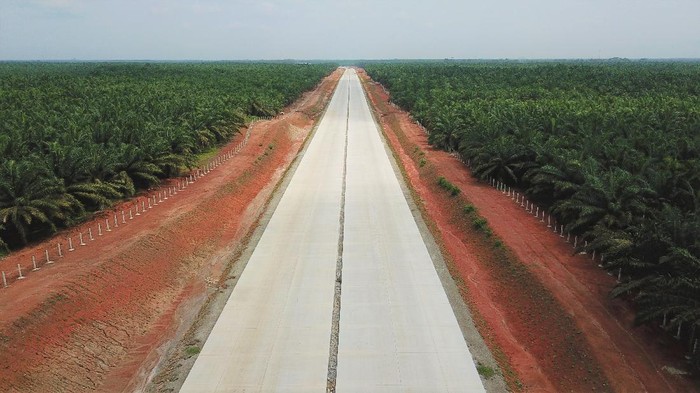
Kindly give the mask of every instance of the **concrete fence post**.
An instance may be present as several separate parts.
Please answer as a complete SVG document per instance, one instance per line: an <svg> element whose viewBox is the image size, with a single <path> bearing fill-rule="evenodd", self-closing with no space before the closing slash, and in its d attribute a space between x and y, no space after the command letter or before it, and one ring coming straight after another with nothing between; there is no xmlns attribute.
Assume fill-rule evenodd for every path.
<svg viewBox="0 0 700 393"><path fill-rule="evenodd" d="M539 207L537 207L535 215L537 217L539 217Z"/></svg>
<svg viewBox="0 0 700 393"><path fill-rule="evenodd" d="M46 264L52 264L54 261L51 260L49 256L49 253L47 249L45 249L45 254Z"/></svg>
<svg viewBox="0 0 700 393"><path fill-rule="evenodd" d="M135 204L135 214L136 216L140 216L141 215L139 211L139 205L138 200Z"/></svg>
<svg viewBox="0 0 700 393"><path fill-rule="evenodd" d="M82 232L79 232L79 244L80 246L84 246L87 244L85 243L84 243L83 239Z"/></svg>
<svg viewBox="0 0 700 393"><path fill-rule="evenodd" d="M551 228L552 224L551 226L551 214L550 214L547 219L547 225L548 223L547 227L550 228Z"/></svg>
<svg viewBox="0 0 700 393"><path fill-rule="evenodd" d="M125 215L125 213L123 209L121 212L122 220L122 224L126 224Z"/></svg>
<svg viewBox="0 0 700 393"><path fill-rule="evenodd" d="M41 269L37 266L36 261L36 260L35 256L32 256L32 263L33 267L32 271L36 271Z"/></svg>
<svg viewBox="0 0 700 393"><path fill-rule="evenodd" d="M118 221L116 211L114 214L114 227L117 228L118 226Z"/></svg>
<svg viewBox="0 0 700 393"><path fill-rule="evenodd" d="M101 223L98 223L98 236L102 236L103 235L102 230Z"/></svg>
<svg viewBox="0 0 700 393"><path fill-rule="evenodd" d="M129 214L129 220L133 220L133 215L132 210L130 207Z"/></svg>
<svg viewBox="0 0 700 393"><path fill-rule="evenodd" d="M564 231L563 233L564 226L562 223L560 226L560 237L563 238L564 238Z"/></svg>
<svg viewBox="0 0 700 393"><path fill-rule="evenodd" d="M570 241L570 232L567 232L566 242L569 243Z"/></svg>
<svg viewBox="0 0 700 393"><path fill-rule="evenodd" d="M23 276L20 264L17 264L17 265L19 276L17 279L20 280L20 279L24 279L25 277Z"/></svg>
<svg viewBox="0 0 700 393"><path fill-rule="evenodd" d="M543 208L542 215L540 222L543 222L544 223L545 216L545 212Z"/></svg>
<svg viewBox="0 0 700 393"><path fill-rule="evenodd" d="M111 229L109 225L109 219L105 219L106 225L106 230L107 232L111 232Z"/></svg>
<svg viewBox="0 0 700 393"><path fill-rule="evenodd" d="M95 240L92 234L92 232L91 228L88 228L88 235L90 240L93 241Z"/></svg>
<svg viewBox="0 0 700 393"><path fill-rule="evenodd" d="M577 236L575 236L574 245L573 247L576 249L577 247L577 240L578 242Z"/></svg>
<svg viewBox="0 0 700 393"><path fill-rule="evenodd" d="M59 258L62 258L63 256L62 252L61 245L60 243L57 243L58 254Z"/></svg>
<svg viewBox="0 0 700 393"><path fill-rule="evenodd" d="M3 283L3 287L6 288L8 287L5 271L2 271L2 277Z"/></svg>
<svg viewBox="0 0 700 393"><path fill-rule="evenodd" d="M69 237L68 240L69 248L68 246L68 251L71 252L75 250L72 243L72 237Z"/></svg>

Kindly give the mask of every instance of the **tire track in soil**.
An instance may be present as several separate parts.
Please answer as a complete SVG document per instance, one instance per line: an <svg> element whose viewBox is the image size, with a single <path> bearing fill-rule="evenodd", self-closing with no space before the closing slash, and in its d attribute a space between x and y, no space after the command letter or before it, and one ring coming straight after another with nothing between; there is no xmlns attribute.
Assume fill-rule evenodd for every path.
<svg viewBox="0 0 700 393"><path fill-rule="evenodd" d="M0 292L0 391L38 391L67 392L132 390L144 384L151 368L157 364L163 345L176 331L187 315L196 314L206 294L214 290L208 282L214 282L225 268L226 257L248 233L284 170L295 156L311 126L329 98L341 73L336 71L285 111L285 115L255 125L247 146L236 156L168 201L84 247L80 247L61 260ZM52 243L48 241L10 257L3 263L16 263L11 259L41 252ZM236 145L242 136L238 135L228 146Z"/></svg>

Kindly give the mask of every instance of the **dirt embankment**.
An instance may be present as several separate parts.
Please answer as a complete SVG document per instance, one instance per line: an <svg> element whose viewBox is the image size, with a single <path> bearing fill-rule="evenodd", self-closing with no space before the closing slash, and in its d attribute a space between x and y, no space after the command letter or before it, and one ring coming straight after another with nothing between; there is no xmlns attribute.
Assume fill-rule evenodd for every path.
<svg viewBox="0 0 700 393"><path fill-rule="evenodd" d="M381 124L428 223L442 248L453 276L471 309L478 328L500 364L511 390L554 392L568 391L669 392L698 391L694 381L661 370L666 365L673 366L677 361L664 350L668 339L651 340L648 328L633 326L633 313L624 301L609 299L607 294L615 282L584 255L574 255L571 246L505 195L472 177L468 169L454 157L429 145L424 130L411 119L410 115L390 103L387 91L360 72ZM462 194L454 197L436 184L441 175L459 188ZM477 223L480 217L484 217L489 224Z"/></svg>
<svg viewBox="0 0 700 393"><path fill-rule="evenodd" d="M337 70L316 88L284 111L283 115L268 121L257 122L252 128L249 141L239 153L176 195L134 218L99 236L70 252L64 249L65 257L0 290L0 391L41 392L128 391L141 387L164 350L163 345L196 314L209 293L217 289L220 274L233 262L232 257L254 225L275 185L297 153L313 124L329 100L343 70ZM43 255L44 249L55 249L55 241L50 240L2 260L3 267L24 264L30 255ZM237 145L244 136L240 135L221 151ZM81 230L86 230L97 223L87 223Z"/></svg>

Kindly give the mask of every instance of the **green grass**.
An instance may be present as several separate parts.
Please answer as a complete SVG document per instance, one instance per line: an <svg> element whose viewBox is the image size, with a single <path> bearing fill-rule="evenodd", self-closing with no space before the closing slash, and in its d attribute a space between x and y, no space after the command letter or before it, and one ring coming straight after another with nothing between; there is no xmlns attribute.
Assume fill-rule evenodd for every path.
<svg viewBox="0 0 700 393"><path fill-rule="evenodd" d="M476 369L477 367L477 372L486 379L489 379L493 377L496 373L496 371L491 367L478 363Z"/></svg>
<svg viewBox="0 0 700 393"><path fill-rule="evenodd" d="M439 177L438 181L438 185L442 188L449 192L452 197L456 196L460 194L461 190L456 186L443 177Z"/></svg>
<svg viewBox="0 0 700 393"><path fill-rule="evenodd" d="M201 350L199 347L195 346L190 346L185 349L185 354L189 357L199 354Z"/></svg>

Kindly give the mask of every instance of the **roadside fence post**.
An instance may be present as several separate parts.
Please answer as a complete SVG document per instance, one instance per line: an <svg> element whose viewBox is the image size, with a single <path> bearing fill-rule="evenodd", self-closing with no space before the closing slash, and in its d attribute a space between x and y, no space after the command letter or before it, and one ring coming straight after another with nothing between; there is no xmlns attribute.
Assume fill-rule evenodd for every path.
<svg viewBox="0 0 700 393"><path fill-rule="evenodd" d="M114 214L114 227L117 228L118 226L118 221L116 211Z"/></svg>
<svg viewBox="0 0 700 393"><path fill-rule="evenodd" d="M7 288L8 287L5 271L2 271L2 276L3 284L4 288Z"/></svg>
<svg viewBox="0 0 700 393"><path fill-rule="evenodd" d="M133 215L132 210L130 207L129 214L129 219L132 220L133 220Z"/></svg>
<svg viewBox="0 0 700 393"><path fill-rule="evenodd" d="M106 230L107 232L111 232L111 229L109 225L109 219L105 219L106 225Z"/></svg>
<svg viewBox="0 0 700 393"><path fill-rule="evenodd" d="M32 271L34 271L41 270L39 269L41 268L37 267L36 260L35 256L32 256L32 263L33 267Z"/></svg>
<svg viewBox="0 0 700 393"><path fill-rule="evenodd" d="M102 236L103 235L102 230L101 223L98 223L98 236Z"/></svg>
<svg viewBox="0 0 700 393"><path fill-rule="evenodd" d="M125 213L123 209L121 212L122 220L122 224L126 224L125 215Z"/></svg>
<svg viewBox="0 0 700 393"><path fill-rule="evenodd" d="M79 244L80 246L84 246L86 245L83 240L82 232L79 232Z"/></svg>
<svg viewBox="0 0 700 393"><path fill-rule="evenodd" d="M68 251L71 252L75 250L72 243L72 237L69 237L68 240L69 244Z"/></svg>
<svg viewBox="0 0 700 393"><path fill-rule="evenodd" d="M92 234L92 232L91 228L88 228L88 235L90 240L93 241L95 240Z"/></svg>
<svg viewBox="0 0 700 393"><path fill-rule="evenodd" d="M22 272L20 264L17 264L18 271L19 273L19 277L17 278L18 280L26 278L22 275Z"/></svg>
<svg viewBox="0 0 700 393"><path fill-rule="evenodd" d="M47 249L45 249L45 252L46 264L51 264L55 262L53 261L49 258L49 253Z"/></svg>

